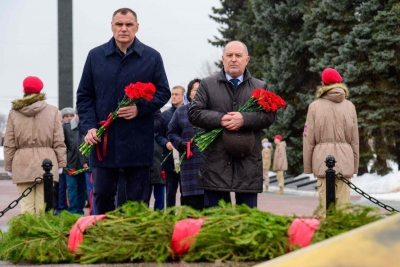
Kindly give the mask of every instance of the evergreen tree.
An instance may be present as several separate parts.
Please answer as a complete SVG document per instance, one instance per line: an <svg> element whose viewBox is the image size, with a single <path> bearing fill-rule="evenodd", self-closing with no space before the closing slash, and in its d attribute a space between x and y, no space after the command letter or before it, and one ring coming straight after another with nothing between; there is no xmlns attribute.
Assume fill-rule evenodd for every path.
<svg viewBox="0 0 400 267"><path fill-rule="evenodd" d="M223 37L221 38L214 36L214 40L208 40L212 45L223 48L228 42L235 40L240 41L246 44L251 59L247 67L254 78L262 78L262 72L263 64L262 60L258 55L266 53L265 45L268 41L268 35L255 19L251 4L249 0L238 1L236 0L220 0L222 8L212 8L214 14L209 17L221 25L219 31ZM222 67L221 61L217 64Z"/></svg>
<svg viewBox="0 0 400 267"><path fill-rule="evenodd" d="M399 116L392 116L400 111L398 103L399 91L399 60L399 32L398 27L400 10L398 1L387 1L372 0L358 3L354 12L357 22L352 28L351 32L346 35L344 44L339 50L340 54L339 59L345 67L344 74L352 92L352 98L358 111L359 127L363 129L363 141L367 138L373 139L373 149L376 156L371 171L382 175L386 174L391 170L387 163L389 159L394 159L395 133L400 127Z"/></svg>
<svg viewBox="0 0 400 267"><path fill-rule="evenodd" d="M304 1L300 0L272 1L252 0L253 9L256 16L257 21L261 22L265 31L269 33L271 37L271 41L266 44L268 53L256 55L263 58L263 79L267 81L270 85L270 90L281 96L287 103L287 109L278 111L276 121L267 132L267 136L273 138L274 135L279 134L283 136L287 144L287 151L289 162L289 172L295 174L303 173L302 140L302 134L307 112L308 104L312 101L319 79L317 74L308 71L309 58L308 47L302 34L304 23L303 18L304 14L302 6Z"/></svg>

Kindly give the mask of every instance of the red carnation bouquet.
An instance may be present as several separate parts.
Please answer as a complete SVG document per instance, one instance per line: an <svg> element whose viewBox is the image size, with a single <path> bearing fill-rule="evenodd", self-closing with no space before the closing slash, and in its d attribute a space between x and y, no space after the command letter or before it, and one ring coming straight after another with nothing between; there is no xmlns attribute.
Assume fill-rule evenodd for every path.
<svg viewBox="0 0 400 267"><path fill-rule="evenodd" d="M151 83L147 83L137 82L133 85L132 83L125 87L125 94L122 100L118 102L118 106L116 110L110 113L107 120L97 123L102 126L96 131L97 137L101 138L104 133L103 148L103 156L106 156L107 134L108 128L113 121L118 117L117 113L120 108L132 105L136 103L141 100L151 101L156 90L155 86ZM88 156L94 146L84 142L80 145L79 149L83 156ZM100 162L102 159L100 155L99 147L97 145L97 155Z"/></svg>
<svg viewBox="0 0 400 267"><path fill-rule="evenodd" d="M241 112L256 112L254 111L276 112L280 108L285 108L286 104L284 100L279 96L272 92L266 90L262 88L259 88L254 90L250 96L250 98L245 104L245 105L240 107L238 111ZM197 136L194 140L199 149L200 152L203 152L216 138L222 131L224 128L220 127L204 134Z"/></svg>

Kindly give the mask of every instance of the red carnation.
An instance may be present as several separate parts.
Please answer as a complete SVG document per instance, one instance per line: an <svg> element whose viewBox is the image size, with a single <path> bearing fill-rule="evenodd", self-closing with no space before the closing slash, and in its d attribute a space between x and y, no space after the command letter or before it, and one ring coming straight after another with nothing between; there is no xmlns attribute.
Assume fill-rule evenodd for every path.
<svg viewBox="0 0 400 267"><path fill-rule="evenodd" d="M69 173L69 176L74 176L75 169L71 169Z"/></svg>

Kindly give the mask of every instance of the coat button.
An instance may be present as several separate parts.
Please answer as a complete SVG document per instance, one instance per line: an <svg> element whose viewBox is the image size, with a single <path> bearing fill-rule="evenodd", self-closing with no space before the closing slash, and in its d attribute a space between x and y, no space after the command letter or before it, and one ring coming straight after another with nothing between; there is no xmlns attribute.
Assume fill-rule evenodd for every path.
<svg viewBox="0 0 400 267"><path fill-rule="evenodd" d="M233 105L236 105L236 102L233 102Z"/></svg>
<svg viewBox="0 0 400 267"><path fill-rule="evenodd" d="M228 165L230 165L230 162L228 162Z"/></svg>

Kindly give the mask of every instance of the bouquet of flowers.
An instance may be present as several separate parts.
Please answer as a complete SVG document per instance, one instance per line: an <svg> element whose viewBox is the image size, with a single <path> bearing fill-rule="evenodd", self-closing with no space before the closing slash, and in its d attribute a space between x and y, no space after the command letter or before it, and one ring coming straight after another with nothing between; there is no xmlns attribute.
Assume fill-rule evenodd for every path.
<svg viewBox="0 0 400 267"><path fill-rule="evenodd" d="M71 169L65 168L63 169L67 171L69 176L74 176L76 175L84 172L89 171L89 168L84 168L77 170L73 169L75 168Z"/></svg>
<svg viewBox="0 0 400 267"><path fill-rule="evenodd" d="M278 108L285 108L286 104L284 100L279 96L272 92L266 90L262 88L259 88L254 90L250 96L250 98L245 104L245 105L240 107L238 111L241 112L253 112L255 111L276 112ZM204 134L197 136L194 140L198 147L200 152L203 152L216 138L222 131L224 128L220 127Z"/></svg>
<svg viewBox="0 0 400 267"><path fill-rule="evenodd" d="M118 117L117 113L120 108L128 106L135 104L140 100L145 100L150 101L153 97L156 90L155 86L151 83L146 83L137 82L133 85L132 83L125 87L125 94L122 100L118 102L118 106L116 110L110 113L106 121L99 122L100 128L96 132L97 137L101 137L108 130L108 126ZM79 149L83 156L88 156L94 146L84 142L80 145ZM98 149L97 154L98 158L100 161L102 160ZM105 139L104 144L107 143ZM106 133L104 138L106 139ZM102 150L105 150L104 146ZM103 155L107 155L104 152Z"/></svg>

